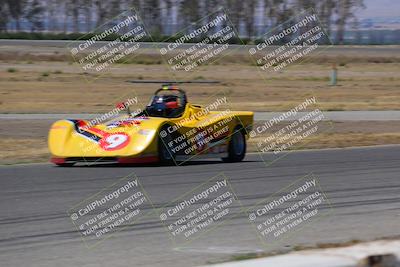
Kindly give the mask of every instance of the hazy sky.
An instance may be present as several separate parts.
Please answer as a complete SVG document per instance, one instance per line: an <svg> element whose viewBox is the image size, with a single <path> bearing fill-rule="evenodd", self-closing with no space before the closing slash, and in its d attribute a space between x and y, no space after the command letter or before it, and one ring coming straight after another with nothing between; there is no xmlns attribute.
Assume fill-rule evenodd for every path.
<svg viewBox="0 0 400 267"><path fill-rule="evenodd" d="M380 17L400 17L400 0L364 0L364 1L366 8L362 9L357 12L359 18Z"/></svg>

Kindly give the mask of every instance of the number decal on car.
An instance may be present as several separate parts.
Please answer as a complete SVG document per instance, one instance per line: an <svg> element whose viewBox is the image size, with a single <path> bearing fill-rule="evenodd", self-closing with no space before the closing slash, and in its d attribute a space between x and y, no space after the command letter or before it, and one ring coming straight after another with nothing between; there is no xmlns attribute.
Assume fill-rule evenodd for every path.
<svg viewBox="0 0 400 267"><path fill-rule="evenodd" d="M99 142L100 147L105 150L109 151L118 150L124 148L129 142L129 137L127 134L123 133L114 133L110 134L106 134Z"/></svg>

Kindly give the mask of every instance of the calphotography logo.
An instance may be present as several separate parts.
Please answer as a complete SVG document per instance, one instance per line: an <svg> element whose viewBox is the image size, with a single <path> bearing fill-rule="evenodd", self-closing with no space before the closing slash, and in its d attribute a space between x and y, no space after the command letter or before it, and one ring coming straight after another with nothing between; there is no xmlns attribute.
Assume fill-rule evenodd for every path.
<svg viewBox="0 0 400 267"><path fill-rule="evenodd" d="M183 245L188 243L201 236L212 229L220 225L234 215L234 210L240 205L236 196L226 176L221 174L216 176L170 203L167 207L162 208L160 216L160 220L162 221L172 238L174 245Z"/></svg>
<svg viewBox="0 0 400 267"><path fill-rule="evenodd" d="M261 72L279 72L283 70L294 63L299 63L304 60L313 53L332 45L332 43L319 20L317 15L313 9L309 9L293 17L275 28L259 38L261 41L255 47L249 48L248 53L255 61Z"/></svg>
<svg viewBox="0 0 400 267"><path fill-rule="evenodd" d="M190 160L203 157L207 155L218 157L227 157L229 141L233 135L246 132L247 126L251 125L252 115L245 116L232 110L230 106L229 99L224 91L220 91L208 98L206 104L201 108L197 109L187 117L178 120L173 124L160 131L160 137L162 144L168 152L176 165L181 165Z"/></svg>
<svg viewBox="0 0 400 267"><path fill-rule="evenodd" d="M132 90L129 94L120 96L113 102L117 103L116 107L110 110L87 120L69 120L75 126L72 135L77 144L77 147L80 151L84 163L88 166L100 162L103 157L105 152L110 151L118 153L121 150L132 144L132 136L140 131L141 122L147 117L139 114L144 114L143 105L136 92Z"/></svg>
<svg viewBox="0 0 400 267"><path fill-rule="evenodd" d="M129 9L96 29L93 33L82 36L80 40L70 43L68 47L76 63L78 63L83 71L91 75L85 78L91 81L100 77L101 75L106 74L113 65L123 63L139 54L141 46L141 40L145 38L150 38L141 19L135 9Z"/></svg>
<svg viewBox="0 0 400 267"><path fill-rule="evenodd" d="M332 129L332 123L321 110L318 106L318 102L315 95L307 98L286 112L279 113L266 120L260 120L255 123L252 130L249 134L252 139L255 143L260 156L264 161L268 165L272 164L288 154L289 152L300 148L313 140L312 138L322 134Z"/></svg>
<svg viewBox="0 0 400 267"><path fill-rule="evenodd" d="M236 31L225 10L222 8L217 11L201 19L192 25L176 33L172 38L165 40L168 44L161 44L159 50L161 54L174 74L183 73L184 76L189 76L200 67L206 65L214 63L231 52L230 43L240 39Z"/></svg>
<svg viewBox="0 0 400 267"><path fill-rule="evenodd" d="M331 205L325 194L320 187L318 179L312 174L306 176L294 182L294 183L270 197L260 202L253 208L249 209L249 221L254 224L263 242L268 245L280 242L305 226L316 220L321 216L325 216L329 214Z"/></svg>
<svg viewBox="0 0 400 267"><path fill-rule="evenodd" d="M118 181L109 187L83 201L68 211L71 220L74 225L79 231L85 244L90 248L96 246L99 242L104 240L109 237L114 233L121 230L129 224L132 224L139 219L146 215L145 205L152 205L140 183L136 176L132 175Z"/></svg>

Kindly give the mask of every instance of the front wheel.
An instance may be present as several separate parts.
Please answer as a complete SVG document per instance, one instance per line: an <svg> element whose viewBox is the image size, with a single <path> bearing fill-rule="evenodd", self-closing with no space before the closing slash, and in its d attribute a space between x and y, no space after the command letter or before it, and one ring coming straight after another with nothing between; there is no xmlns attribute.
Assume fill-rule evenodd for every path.
<svg viewBox="0 0 400 267"><path fill-rule="evenodd" d="M245 136L243 132L240 128L236 127L234 131L236 132L232 135L228 145L228 157L221 159L225 162L239 162L243 160L245 156L246 152L246 141Z"/></svg>

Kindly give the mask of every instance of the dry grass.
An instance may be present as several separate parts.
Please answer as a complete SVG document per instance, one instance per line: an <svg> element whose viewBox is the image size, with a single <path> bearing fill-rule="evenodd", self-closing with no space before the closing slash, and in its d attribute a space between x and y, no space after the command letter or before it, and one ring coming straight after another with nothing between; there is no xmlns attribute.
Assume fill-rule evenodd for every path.
<svg viewBox="0 0 400 267"><path fill-rule="evenodd" d="M45 162L49 160L49 151L48 151L46 139L42 138L33 137L31 138L2 138L0 141L0 145L2 149L0 156L0 164L6 164L21 163L28 162L26 163L35 162Z"/></svg>
<svg viewBox="0 0 400 267"><path fill-rule="evenodd" d="M258 72L256 67L236 64L232 65L210 66L200 68L192 78L219 80L222 84L214 85L185 85L190 100L199 103L205 103L207 99L217 92L222 90L226 91L231 105L236 109L260 111L282 111L292 107L307 96L313 95L317 97L320 107L324 110L400 110L399 76L400 64L350 64L339 69L339 85L335 87L328 86L328 78L330 71L329 64L323 65L311 64L294 66L282 73L267 74ZM146 104L150 96L159 85L153 84L130 84L125 81L134 79L169 80L175 79L164 65L123 65L104 76L94 80L92 75L81 73L79 67L59 62L38 62L31 64L15 63L0 63L0 113L54 113L83 112L87 113L106 112L113 108L114 104L137 93L142 104ZM17 72L7 72L9 68L17 69ZM187 77L174 77L178 79Z"/></svg>
<svg viewBox="0 0 400 267"><path fill-rule="evenodd" d="M400 144L400 132L398 133L335 133L331 133L317 134L312 136L297 144L290 149L310 149L333 148L343 148L355 146L368 146L379 145ZM257 151L257 142L262 138L254 138L249 140L248 144L249 146L248 151Z"/></svg>

